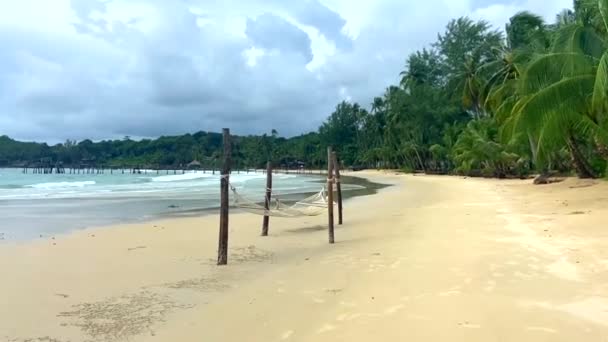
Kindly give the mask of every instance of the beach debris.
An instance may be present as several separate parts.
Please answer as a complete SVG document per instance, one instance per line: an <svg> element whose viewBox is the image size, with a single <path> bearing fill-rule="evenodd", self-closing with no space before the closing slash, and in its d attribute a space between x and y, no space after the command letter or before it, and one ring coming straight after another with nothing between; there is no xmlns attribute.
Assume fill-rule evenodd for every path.
<svg viewBox="0 0 608 342"><path fill-rule="evenodd" d="M50 337L50 336L37 337L33 338L28 338L22 339L24 338L19 338L9 339L8 336L5 336L7 342L68 342L70 341L66 341Z"/></svg>
<svg viewBox="0 0 608 342"><path fill-rule="evenodd" d="M172 204L167 207L169 208L179 208L179 206L174 204Z"/></svg>
<svg viewBox="0 0 608 342"><path fill-rule="evenodd" d="M534 179L533 184L538 185L545 185L555 183L563 182L566 178L557 178L550 174L542 174L540 175Z"/></svg>
<svg viewBox="0 0 608 342"><path fill-rule="evenodd" d="M166 283L161 286L163 287L173 289L186 289L198 291L202 292L215 291L221 291L230 287L226 284L222 283L219 280L211 278L193 278L171 283Z"/></svg>
<svg viewBox="0 0 608 342"><path fill-rule="evenodd" d="M63 297L64 298L68 298L69 296L70 295L60 293L56 293L55 296Z"/></svg>
<svg viewBox="0 0 608 342"><path fill-rule="evenodd" d="M136 247L128 248L128 251L131 251L139 249L144 249L148 247L146 246L138 246Z"/></svg>
<svg viewBox="0 0 608 342"><path fill-rule="evenodd" d="M245 247L237 247L233 249L230 253L230 259L236 263L251 262L258 262L273 261L274 253L270 252L257 248L252 245ZM213 259L209 259L209 263L214 263L217 261Z"/></svg>
<svg viewBox="0 0 608 342"><path fill-rule="evenodd" d="M187 309L193 306L176 303L167 296L146 291L136 293L107 299L103 301L74 305L72 311L58 313L58 317L67 319L69 325L80 328L92 341L119 341L130 340L131 337L145 333L152 333L152 327L157 323L163 321L165 316L170 312L177 309Z"/></svg>
<svg viewBox="0 0 608 342"><path fill-rule="evenodd" d="M326 292L334 294L334 295L343 291L343 289L341 288L336 288L334 289L327 289L325 290Z"/></svg>

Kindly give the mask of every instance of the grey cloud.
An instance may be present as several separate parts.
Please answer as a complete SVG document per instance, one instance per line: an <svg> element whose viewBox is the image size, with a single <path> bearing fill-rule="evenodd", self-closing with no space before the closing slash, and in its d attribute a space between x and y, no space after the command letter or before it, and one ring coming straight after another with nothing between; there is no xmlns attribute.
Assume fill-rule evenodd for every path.
<svg viewBox="0 0 608 342"><path fill-rule="evenodd" d="M276 49L287 52L296 52L302 54L306 59L306 63L311 62L313 55L310 45L311 41L306 33L284 19L274 14L266 13L254 19L247 19L247 23L245 33L253 42L257 46L267 49Z"/></svg>
<svg viewBox="0 0 608 342"><path fill-rule="evenodd" d="M341 99L340 89L345 88L348 96L366 105L388 85L396 82L408 54L432 41L450 18L467 13L455 12L436 13L440 0L428 0L436 5L417 7L418 2L387 0L374 6L373 19L352 42L341 33L346 19L317 1L234 1L142 1L145 5L157 7L159 17L153 29L143 32L136 27L138 12L129 20L102 19L92 13L105 13L112 3L98 0L81 0L71 2L76 17L74 33L33 32L14 28L0 28L0 129L0 133L23 139L47 140L119 138L124 135L148 137L230 127L236 133L245 134L269 132L273 127L286 136L315 130ZM300 29L281 17L284 12L301 24L315 27L339 48L313 73L305 67L313 55L310 38ZM231 8L247 12L248 22L244 17L245 31L238 34L227 32L225 20ZM278 52L259 57L254 67L247 66L243 52L253 45ZM209 23L199 27L196 22L199 17L188 10L195 2L210 10L205 15ZM252 7L257 7L257 13L248 13ZM240 9L241 4L248 7L247 11Z"/></svg>
<svg viewBox="0 0 608 342"><path fill-rule="evenodd" d="M305 1L291 3L293 7L291 11L295 17L299 21L303 24L315 27L325 36L330 40L335 42L336 46L341 49L349 50L352 46L352 41L341 32L347 21L337 13L331 10L326 6L316 0L307 0Z"/></svg>

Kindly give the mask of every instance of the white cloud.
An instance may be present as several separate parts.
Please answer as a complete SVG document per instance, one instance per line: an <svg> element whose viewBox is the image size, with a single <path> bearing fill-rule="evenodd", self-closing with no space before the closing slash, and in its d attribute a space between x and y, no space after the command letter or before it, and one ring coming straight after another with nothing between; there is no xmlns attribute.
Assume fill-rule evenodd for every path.
<svg viewBox="0 0 608 342"><path fill-rule="evenodd" d="M560 9L569 5L570 0L542 1L427 0L423 1L384 0L355 2L347 0L80 0L24 0L0 2L0 114L0 132L17 138L59 141L68 138L101 138L130 136L154 136L231 127L236 133L260 133L275 128L283 134L295 134L315 129L342 99L351 99L366 105L387 86L396 82L408 54L431 43L450 19L465 15L486 19L501 29L512 14L527 9L551 19Z"/></svg>

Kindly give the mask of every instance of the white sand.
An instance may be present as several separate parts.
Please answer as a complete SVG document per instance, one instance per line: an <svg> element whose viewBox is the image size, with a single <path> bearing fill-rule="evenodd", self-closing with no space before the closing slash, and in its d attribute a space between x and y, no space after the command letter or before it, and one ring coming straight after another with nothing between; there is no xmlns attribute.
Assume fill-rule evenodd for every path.
<svg viewBox="0 0 608 342"><path fill-rule="evenodd" d="M0 341L351 341L598 341L608 337L608 185L573 180L546 186L533 186L526 182L434 177L397 176L390 173L368 172L358 173L374 181L396 184L376 195L352 199L345 204L345 225L336 229L336 245L327 245L326 218L271 219L270 237L259 237L261 217L247 214L231 214L229 267L215 267L218 216L191 218L82 231L67 236L33 242L0 246L0 267L3 277L0 286Z"/></svg>

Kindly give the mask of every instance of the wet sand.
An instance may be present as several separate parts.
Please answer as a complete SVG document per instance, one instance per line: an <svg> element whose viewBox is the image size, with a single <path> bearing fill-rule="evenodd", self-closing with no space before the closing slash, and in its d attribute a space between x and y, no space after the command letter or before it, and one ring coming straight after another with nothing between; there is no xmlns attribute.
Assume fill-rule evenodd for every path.
<svg viewBox="0 0 608 342"><path fill-rule="evenodd" d="M345 224L336 229L336 245L327 244L326 217L295 219L271 219L270 237L259 237L261 217L235 212L231 215L229 266L215 267L218 217L211 216L183 218L87 230L44 241L9 243L0 246L0 268L4 277L0 285L0 341L337 341L598 341L608 337L608 183L572 179L545 186L532 186L529 181L502 181L451 177L409 176L367 171L355 174L379 183L394 184L375 195L353 198L345 206Z"/></svg>

